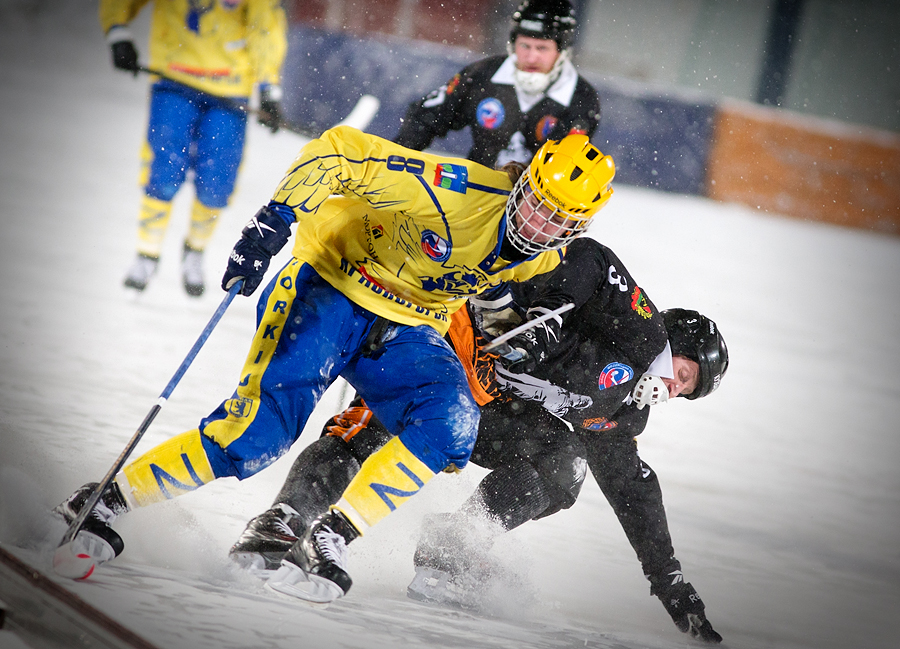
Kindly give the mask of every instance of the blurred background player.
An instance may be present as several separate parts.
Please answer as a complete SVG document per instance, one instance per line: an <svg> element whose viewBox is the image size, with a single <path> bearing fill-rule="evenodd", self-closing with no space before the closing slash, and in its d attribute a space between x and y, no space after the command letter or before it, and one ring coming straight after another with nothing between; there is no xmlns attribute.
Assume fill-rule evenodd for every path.
<svg viewBox="0 0 900 649"><path fill-rule="evenodd" d="M247 106L254 89L258 85L260 108L259 121L274 131L278 128L281 98L280 71L286 51L286 19L280 0L224 0L213 2L190 0L154 0L149 37L149 68L160 73L151 86L148 131L141 153L143 194L139 210L137 255L124 280L125 287L142 292L156 270L176 193L192 170L195 193L188 232L183 243L182 271L184 290L193 297L204 293L203 253L215 229L221 210L226 207L232 194L243 155L247 115L241 106ZM138 74L140 63L128 25L149 0L100 0L100 19L116 68Z"/></svg>
<svg viewBox="0 0 900 649"><path fill-rule="evenodd" d="M446 84L410 106L394 140L401 145L418 150L426 149L435 138L444 137L450 131L471 127L473 143L467 157L484 165L500 167L510 162L527 163L536 150L548 140L558 140L570 132L593 136L600 119L600 104L596 90L578 74L571 60L571 49L575 41L576 17L569 0L525 0L513 15L507 55L490 57L467 66Z"/></svg>
<svg viewBox="0 0 900 649"><path fill-rule="evenodd" d="M444 339L452 314L465 304L467 297L509 281L522 281L550 270L562 261L562 248L581 236L612 195L613 162L580 134L547 143L519 178L475 163L417 152L348 127L336 127L306 145L286 173L272 200L251 219L232 251L221 286L227 289L242 280L241 293L249 296L260 285L270 261L291 238L291 224L297 223L292 258L261 292L257 310L257 326L236 391L194 428L162 443L124 467L106 491L81 536L97 565L121 552L124 543L108 524L122 512L187 493L219 477L248 478L275 461L297 440L321 395L339 375L351 383L395 436L367 458L330 511L311 524L307 534L293 546L273 580L281 593L323 603L344 596L352 582L345 568L346 545L417 493L437 472L460 470L466 465L477 435L479 411L468 387L466 370ZM55 510L70 523L97 484L81 487Z"/></svg>
<svg viewBox="0 0 900 649"><path fill-rule="evenodd" d="M682 573L672 547L658 479L652 469L638 458L635 437L645 429L652 405L680 395L693 400L707 395L717 388L728 365L727 347L714 322L694 311L672 309L659 313L616 255L597 241L585 237L570 244L564 262L549 274L512 287L512 294L492 301L471 297L469 309L456 312L448 337L467 370L473 396L482 408L478 435L471 461L491 470L459 512L428 517L415 557L416 575L408 590L410 598L476 608L491 579L502 573L488 553L497 535L574 505L589 467L614 510L656 594L679 629L715 643L721 639L706 619L704 604ZM349 408L327 422L322 437L300 453L271 508L253 519L230 552L233 559L264 579L319 513L326 511L364 459L391 436L362 400L356 399ZM533 317L568 303L576 305L573 310L510 341L500 368L496 366L497 355L482 352L487 339L519 321L520 314Z"/></svg>

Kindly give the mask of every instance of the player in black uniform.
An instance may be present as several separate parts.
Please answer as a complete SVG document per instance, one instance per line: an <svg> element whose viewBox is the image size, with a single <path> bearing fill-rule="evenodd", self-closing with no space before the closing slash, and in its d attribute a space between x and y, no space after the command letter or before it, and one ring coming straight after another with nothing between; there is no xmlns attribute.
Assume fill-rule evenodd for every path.
<svg viewBox="0 0 900 649"><path fill-rule="evenodd" d="M713 643L722 640L705 617L703 604L675 558L656 474L638 458L635 438L647 425L649 406L679 395L695 400L715 390L728 365L727 348L714 322L696 312L674 309L659 313L613 252L592 239L585 238L570 245L564 263L552 273L512 289L514 299L479 300L451 327L449 338L468 371L473 396L482 407L481 426L471 461L492 470L459 512L432 516L415 555L417 574L408 591L411 597L456 603L471 601L466 587L490 579L486 556L495 535L573 505L579 493L589 467L617 515L656 594L681 630ZM315 516L326 510L357 470L360 462L390 437L362 402L356 399L349 409L329 420L322 437L300 453L273 507L251 521L231 552L232 557L261 575L274 567ZM504 368L482 349L485 341L526 309L529 318L568 303L575 309L510 341ZM491 523L479 525L486 514Z"/></svg>
<svg viewBox="0 0 900 649"><path fill-rule="evenodd" d="M578 74L571 61L570 54L575 35L576 18L569 0L525 0L514 14L507 55L490 57L467 66L446 84L410 106L395 140L400 145L419 150L427 148L435 138L444 137L449 131L471 126L473 145L466 157L487 166L500 166L513 161L527 163L538 148L548 139L558 140L572 132L593 136L600 119L600 105L596 90Z"/></svg>

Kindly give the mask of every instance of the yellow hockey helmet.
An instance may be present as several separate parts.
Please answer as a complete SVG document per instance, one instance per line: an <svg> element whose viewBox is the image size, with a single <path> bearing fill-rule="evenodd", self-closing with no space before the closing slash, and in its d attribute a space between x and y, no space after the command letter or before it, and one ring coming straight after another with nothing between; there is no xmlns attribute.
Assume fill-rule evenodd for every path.
<svg viewBox="0 0 900 649"><path fill-rule="evenodd" d="M549 141L540 148L514 187L506 206L508 232L512 243L523 253L530 255L563 247L582 234L588 227L595 213L607 203L613 192L610 186L615 174L614 161L594 146L586 135L571 134L558 141Z"/></svg>

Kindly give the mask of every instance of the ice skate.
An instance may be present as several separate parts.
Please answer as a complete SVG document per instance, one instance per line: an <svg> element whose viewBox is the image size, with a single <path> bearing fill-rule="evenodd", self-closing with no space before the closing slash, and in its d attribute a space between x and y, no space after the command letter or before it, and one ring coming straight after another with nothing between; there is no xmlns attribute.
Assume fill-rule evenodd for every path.
<svg viewBox="0 0 900 649"><path fill-rule="evenodd" d="M111 523L120 515L128 511L128 507L117 486L114 482L102 495L75 538L74 543L79 554L86 554L95 560L95 566L106 562L121 554L124 548L124 540L111 528ZM53 512L61 517L69 526L79 513L99 483L87 483L76 491L62 503L55 507Z"/></svg>
<svg viewBox="0 0 900 649"><path fill-rule="evenodd" d="M465 609L470 608L476 608L473 593L462 585L456 583L456 577L449 572L425 566L416 566L414 578L407 587L407 597L420 602Z"/></svg>
<svg viewBox="0 0 900 649"><path fill-rule="evenodd" d="M129 270L125 278L123 283L125 287L141 292L145 289L151 277L156 271L159 261L158 257L154 257L139 253Z"/></svg>
<svg viewBox="0 0 900 649"><path fill-rule="evenodd" d="M285 503L278 503L268 510L253 518L229 552L229 557L245 570L262 579L267 579L280 567L283 558L299 538L297 534L297 526L300 520L298 512Z"/></svg>
<svg viewBox="0 0 900 649"><path fill-rule="evenodd" d="M496 563L489 555L494 524L458 514L437 514L426 517L424 530L414 554L415 575L407 588L407 596L417 601L466 609L475 609L480 607L488 585L495 575Z"/></svg>
<svg viewBox="0 0 900 649"><path fill-rule="evenodd" d="M203 252L190 248L186 242L183 249L182 266L182 271L183 285L186 292L189 296L198 297L204 293L205 288L202 265Z"/></svg>
<svg viewBox="0 0 900 649"><path fill-rule="evenodd" d="M279 568L266 584L266 588L281 594L297 598L313 604L327 604L345 595L353 583L346 569L347 544L359 536L359 532L339 511L332 511L317 518L299 541L295 543L283 560Z"/></svg>

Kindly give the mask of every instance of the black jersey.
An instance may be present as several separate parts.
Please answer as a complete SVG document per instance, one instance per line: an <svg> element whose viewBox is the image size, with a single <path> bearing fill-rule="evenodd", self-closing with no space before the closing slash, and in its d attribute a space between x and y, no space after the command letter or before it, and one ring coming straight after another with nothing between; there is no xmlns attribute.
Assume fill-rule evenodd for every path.
<svg viewBox="0 0 900 649"><path fill-rule="evenodd" d="M679 570L667 524L660 485L655 472L638 455L636 436L645 429L652 406L639 409L630 397L636 382L666 346L668 338L661 315L612 250L593 240L581 237L568 247L564 263L550 273L512 288L518 305L553 309L571 302L576 308L564 314L558 343L549 348L550 356L533 371L534 385L544 384L531 394L539 399L528 399L529 380L521 379L513 401L496 401L483 408L478 437L471 461L493 470L523 462L533 467L543 480L549 499L548 507L534 518L544 517L575 503L585 478L585 465L589 468L617 516L647 575L657 575ZM550 386L558 386L562 391L555 394Z"/></svg>
<svg viewBox="0 0 900 649"><path fill-rule="evenodd" d="M560 76L540 98L532 96L523 111L513 80L514 63L512 57L497 56L481 60L466 67L446 84L410 106L394 142L418 151L427 148L435 138L444 137L450 131L471 127L473 145L467 156L470 160L492 167L513 159L526 163L540 146L549 139L558 140L572 132L593 135L600 120L600 103L596 90L566 61ZM506 149L507 155L500 155Z"/></svg>
<svg viewBox="0 0 900 649"><path fill-rule="evenodd" d="M646 413L631 405L630 395L639 380L658 356L665 350L668 339L663 321L655 306L614 252L593 239L583 237L570 244L563 262L555 271L530 282L513 285L514 300L522 307L552 309L571 303L576 307L562 316L563 326L554 334L559 340L549 347L547 360L541 363L531 375L571 393L568 399L570 406L565 412L558 410L552 413L581 429L595 431L624 426L623 433L633 436L641 432L646 421ZM498 378L514 384L517 376L504 374L498 368ZM515 393L520 397L527 388L519 387Z"/></svg>

